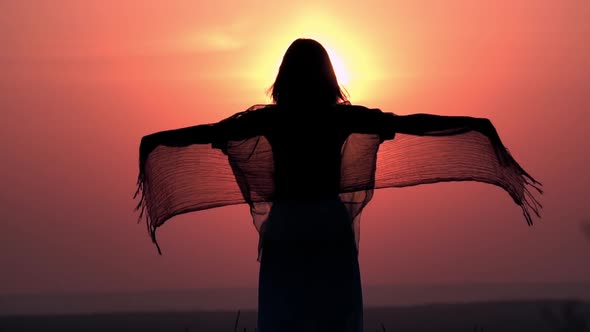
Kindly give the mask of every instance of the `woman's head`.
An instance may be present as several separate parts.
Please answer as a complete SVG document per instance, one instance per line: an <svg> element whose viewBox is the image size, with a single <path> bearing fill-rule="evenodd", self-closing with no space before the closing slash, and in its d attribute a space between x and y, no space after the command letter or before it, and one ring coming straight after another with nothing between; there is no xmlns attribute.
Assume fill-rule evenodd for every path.
<svg viewBox="0 0 590 332"><path fill-rule="evenodd" d="M326 49L317 41L310 39L296 39L289 47L284 56L275 81L273 85L270 89L273 101L277 104L302 104L309 103L334 104L348 101L338 83L333 67Z"/></svg>

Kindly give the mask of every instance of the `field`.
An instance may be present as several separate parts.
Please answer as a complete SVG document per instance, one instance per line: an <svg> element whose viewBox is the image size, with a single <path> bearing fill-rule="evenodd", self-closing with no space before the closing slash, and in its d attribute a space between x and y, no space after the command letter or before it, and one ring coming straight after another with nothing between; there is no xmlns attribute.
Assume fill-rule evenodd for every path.
<svg viewBox="0 0 590 332"><path fill-rule="evenodd" d="M590 302L559 300L502 301L379 307L365 307L365 331L500 331L534 331L538 332L549 331L590 331ZM0 316L0 332L23 331L54 331L67 332L82 331L93 332L104 331L181 332L194 331L211 332L254 331L257 314L253 309L239 312L222 311L114 313L110 314L26 315Z"/></svg>

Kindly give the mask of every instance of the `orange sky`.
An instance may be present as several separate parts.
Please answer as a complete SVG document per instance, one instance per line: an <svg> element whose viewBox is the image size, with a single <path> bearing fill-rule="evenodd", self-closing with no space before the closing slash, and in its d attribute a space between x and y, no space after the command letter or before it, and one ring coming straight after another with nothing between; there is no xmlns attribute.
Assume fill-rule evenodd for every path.
<svg viewBox="0 0 590 332"><path fill-rule="evenodd" d="M500 188L474 183L452 183L378 191L363 215L360 258L363 284L410 283L590 280L590 244L580 230L580 221L590 218L588 160L590 148L587 137L590 103L590 48L586 40L590 32L590 2L585 0L496 2L452 1L325 1L322 5L216 1L117 1L40 0L34 1L5 1L0 4L0 108L2 115L0 137L1 165L0 293L123 290L257 286L256 234L246 205L199 212L176 217L158 231L164 256L158 256L142 224L138 225L133 211L139 140L143 135L156 131L218 120L257 103L268 102L265 91L271 83L281 55L295 37L315 37L334 53L346 74L351 101L401 114L421 112L489 117L518 161L545 185L543 220L534 227L527 227L519 209Z"/></svg>

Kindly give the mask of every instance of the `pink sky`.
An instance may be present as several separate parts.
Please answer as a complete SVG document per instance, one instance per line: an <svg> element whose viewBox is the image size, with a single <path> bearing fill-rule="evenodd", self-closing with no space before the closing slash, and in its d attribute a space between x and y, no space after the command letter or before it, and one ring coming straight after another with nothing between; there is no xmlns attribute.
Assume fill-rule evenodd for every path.
<svg viewBox="0 0 590 332"><path fill-rule="evenodd" d="M17 293L224 287L256 287L259 265L256 261L257 236L246 205L204 211L176 217L158 231L164 255L158 257L143 224L136 224L137 214L133 211L139 139L150 132L215 121L255 104L268 102L265 94L284 49L298 36L316 38L337 55L347 73L351 101L401 114L422 112L449 115L466 115L491 118L506 145L525 169L545 184L543 220L528 228L519 209L501 189L480 183L451 183L378 191L363 215L360 258L363 284L590 280L590 243L580 230L581 221L590 219L588 192L590 81L590 2L584 0L491 2L441 1L335 1L321 5L215 1L212 6L196 1L35 1L7 1L0 3L0 111L1 190L2 230L0 234L0 294Z"/></svg>

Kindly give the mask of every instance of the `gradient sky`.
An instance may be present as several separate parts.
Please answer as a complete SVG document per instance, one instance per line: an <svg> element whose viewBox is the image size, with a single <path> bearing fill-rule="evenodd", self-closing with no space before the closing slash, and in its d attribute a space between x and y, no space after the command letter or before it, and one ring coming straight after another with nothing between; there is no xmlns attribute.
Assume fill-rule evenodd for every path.
<svg viewBox="0 0 590 332"><path fill-rule="evenodd" d="M519 208L502 189L481 183L449 183L378 191L363 215L360 259L363 284L590 280L590 243L581 230L582 221L590 219L588 163L590 152L588 137L590 101L590 2L586 0L548 1L326 1L321 3L201 1L125 1L34 0L0 2L0 154L0 215L0 293L73 292L222 287L256 287L259 265L256 261L257 236L246 205L209 210L175 217L158 231L164 255L159 256L133 210L139 140L147 133L219 120L254 104L268 102L265 91L272 82L283 53L295 37L314 37L330 50L353 102L400 114L421 113L490 117L506 145L521 165L545 185L543 218L533 227L527 227Z"/></svg>

